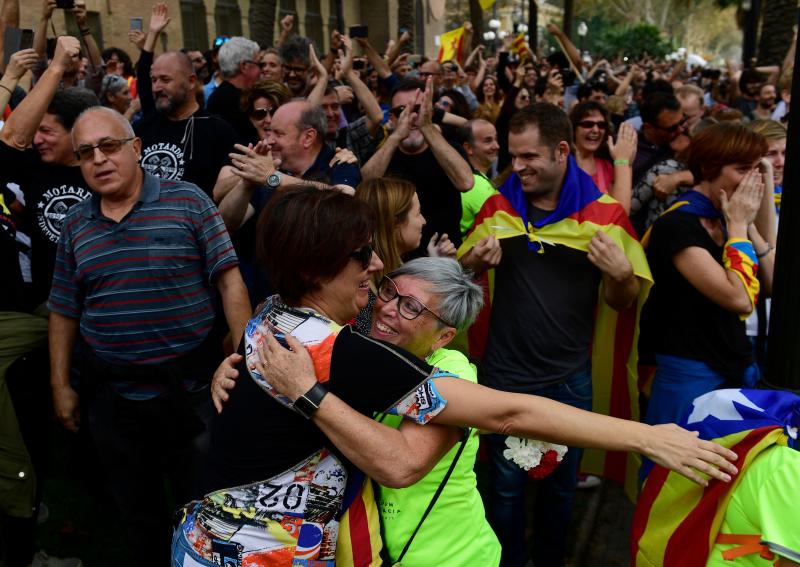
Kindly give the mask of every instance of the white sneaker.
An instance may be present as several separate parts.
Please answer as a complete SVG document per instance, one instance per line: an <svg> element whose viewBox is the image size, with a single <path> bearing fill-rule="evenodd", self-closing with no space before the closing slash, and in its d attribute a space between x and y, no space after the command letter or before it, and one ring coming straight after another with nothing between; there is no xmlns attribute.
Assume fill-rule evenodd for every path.
<svg viewBox="0 0 800 567"><path fill-rule="evenodd" d="M79 558L62 558L52 557L43 551L39 551L33 556L32 567L82 567L83 565Z"/></svg>

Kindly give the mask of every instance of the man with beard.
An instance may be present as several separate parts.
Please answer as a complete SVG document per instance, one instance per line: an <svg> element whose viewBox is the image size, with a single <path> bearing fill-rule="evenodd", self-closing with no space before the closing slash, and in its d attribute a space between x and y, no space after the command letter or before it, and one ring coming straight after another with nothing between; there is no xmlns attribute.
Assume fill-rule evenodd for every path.
<svg viewBox="0 0 800 567"><path fill-rule="evenodd" d="M393 131L374 155L362 168L362 175L365 180L389 175L408 180L416 186L422 210L428 223L424 226L421 248L411 254L417 256L424 255L425 248L434 233L447 234L457 247L461 242L460 220L462 216L461 193L473 188L474 180L470 165L460 149L451 145L443 136L439 128L434 122L432 76L426 83L414 80L401 80L395 88L391 99L390 120Z"/></svg>
<svg viewBox="0 0 800 567"><path fill-rule="evenodd" d="M294 36L282 46L280 53L283 60L283 66L285 82L294 97L300 97L304 96L307 88L307 78L310 65L308 56L309 50L309 40L301 36Z"/></svg>
<svg viewBox="0 0 800 567"><path fill-rule="evenodd" d="M754 119L771 119L776 106L777 94L775 85L767 82L760 87L756 106L753 112Z"/></svg>
<svg viewBox="0 0 800 567"><path fill-rule="evenodd" d="M195 184L210 196L224 192L235 184L230 169L228 154L237 140L236 132L228 123L216 116L212 116L200 107L195 97L198 79L193 64L187 55L181 52L166 52L153 61L153 50L157 37L167 22L166 13L154 13L150 22L150 28L141 53L137 69L138 89L142 107L143 118L134 124L134 131L142 140L142 167L146 172L166 180L187 181Z"/></svg>

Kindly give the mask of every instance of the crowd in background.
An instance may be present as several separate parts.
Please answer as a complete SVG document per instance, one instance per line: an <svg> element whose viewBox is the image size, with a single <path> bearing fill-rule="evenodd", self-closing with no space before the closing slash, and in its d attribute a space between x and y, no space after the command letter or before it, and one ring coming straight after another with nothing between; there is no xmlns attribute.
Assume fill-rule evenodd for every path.
<svg viewBox="0 0 800 567"><path fill-rule="evenodd" d="M334 565L369 565L402 560L405 565L562 565L568 552L574 493L597 480L582 470L580 446L635 451L703 483L695 472L726 474L721 457L676 457L641 440L596 439L569 433L570 407L597 411L599 356L639 366L638 388L628 401L649 425L677 423L696 397L724 387L755 387L765 372L766 332L784 168L794 43L782 67L716 68L650 58L588 61L556 25L546 27L564 49L542 57L523 41L507 37L495 54L476 44L468 22L459 48L439 59L413 52L409 31L384 46L334 30L326 52L296 32L295 16L284 17L274 47L242 37L217 37L209 50L155 51L171 21L166 4L155 4L142 30L130 30L131 49L97 47L80 0L71 11L82 37L46 37L57 0L44 0L31 48L8 54L0 83L0 214L3 284L0 300L0 467L12 480L0 486L0 539L6 566L80 565L79 560L50 557L35 545L51 440L51 415L91 446L134 563L163 566L172 552L172 565ZM525 510L526 471L508 458L510 434L533 438L538 430L493 416L453 416L457 408L476 408L479 394L434 385L442 370L504 393L529 394L565 404L541 409L558 416L558 434L540 436L571 446L555 471L540 482L533 511ZM368 383L333 377L366 373L341 360L345 351L377 380L393 366L374 339L411 354L422 377L367 401ZM300 387L299 367L317 376L344 405L330 426L319 403L329 392ZM479 428L490 460L486 515L474 485ZM365 513L363 542L352 500L374 498L384 528L382 539ZM262 352L275 335L285 347L295 335L312 352L313 364L277 350ZM376 480L339 497L335 479L356 470ZM616 342L598 342L605 307L617 323ZM518 398L486 395L486 406L512 412ZM654 444L678 431L663 425L644 434ZM327 439L325 450L294 438ZM173 519L167 509L198 501ZM360 333L358 341L339 329L349 324ZM358 420L375 412L379 428ZM533 534L526 534L526 512L532 514ZM272 550L258 558L248 545Z"/></svg>

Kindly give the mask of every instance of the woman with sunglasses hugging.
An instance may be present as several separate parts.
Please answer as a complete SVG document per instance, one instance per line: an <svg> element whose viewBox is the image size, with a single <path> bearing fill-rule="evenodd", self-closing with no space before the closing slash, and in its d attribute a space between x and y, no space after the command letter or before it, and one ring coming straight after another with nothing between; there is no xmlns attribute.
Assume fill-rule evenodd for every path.
<svg viewBox="0 0 800 567"><path fill-rule="evenodd" d="M260 218L258 240L267 273L279 295L266 299L248 324L238 354L229 356L217 371L212 389L220 415L212 426L207 497L186 506L173 541L173 566L196 564L210 567L231 558L240 564L287 565L300 558L324 567L381 564L378 512L370 477L386 487L407 487L424 477L464 435L462 427L474 427L575 445L639 451L703 484L694 468L727 481L732 453L672 425L653 427L586 412L539 397L498 392L470 382L467 359L454 353L441 360L432 357L473 320L481 305L482 291L470 282L453 260L435 258L411 262L380 283L372 338L356 333L347 324L367 303L370 278L384 266L371 247L376 222L368 204L340 193L303 188L276 194ZM493 565L497 553L480 522L461 535L453 552L473 539L495 554L475 561L459 560L458 565ZM393 545L387 536L387 550L393 555L406 546L421 519L417 512L406 516ZM411 547L437 551L437 560L422 559L419 565L441 564L442 549L436 537L429 545L411 541ZM404 417L397 430L372 419L376 412ZM447 513L436 526L446 531L462 520ZM439 370L417 357L428 357L446 370ZM455 278L437 279L449 269ZM418 266L439 263L431 269L419 270Z"/></svg>
<svg viewBox="0 0 800 567"><path fill-rule="evenodd" d="M404 256L420 247L422 230L426 223L414 185L406 180L387 178L377 178L360 183L356 191L356 198L367 203L376 214L377 225L373 241L373 247L383 263L383 268L374 273L371 280L368 305L360 311L356 321L356 329L363 334L368 334L371 327L373 307L376 297L375 292L384 275L402 266ZM440 235L434 234L427 246L428 255L455 257L456 249L446 234Z"/></svg>
<svg viewBox="0 0 800 567"><path fill-rule="evenodd" d="M291 94L287 87L281 83L269 80L260 80L242 93L240 104L242 109L247 115L258 133L258 140L264 140L270 128L271 118L277 108L291 99Z"/></svg>
<svg viewBox="0 0 800 567"><path fill-rule="evenodd" d="M632 185L632 165L636 154L637 142L637 132L629 125L622 123L616 142L613 141L610 117L604 107L595 101L586 101L575 106L570 114L574 137L575 155L578 165L591 176L595 184L603 192L609 194L622 204L626 212L630 212Z"/></svg>

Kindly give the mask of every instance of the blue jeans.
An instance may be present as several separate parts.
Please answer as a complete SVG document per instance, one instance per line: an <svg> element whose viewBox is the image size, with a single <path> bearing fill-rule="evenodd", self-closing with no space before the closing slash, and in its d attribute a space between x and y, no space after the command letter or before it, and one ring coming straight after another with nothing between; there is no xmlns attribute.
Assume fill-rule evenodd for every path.
<svg viewBox="0 0 800 567"><path fill-rule="evenodd" d="M533 512L532 556L536 567L559 566L563 564L582 450L570 447L562 462L552 474L539 482ZM490 435L487 440L489 445L490 463L492 526L502 546L501 566L506 567L523 567L527 561L525 530L524 490L528 480L527 472L503 456L506 436ZM587 367L558 384L540 389L536 394L580 409L591 410L592 402L591 369Z"/></svg>

